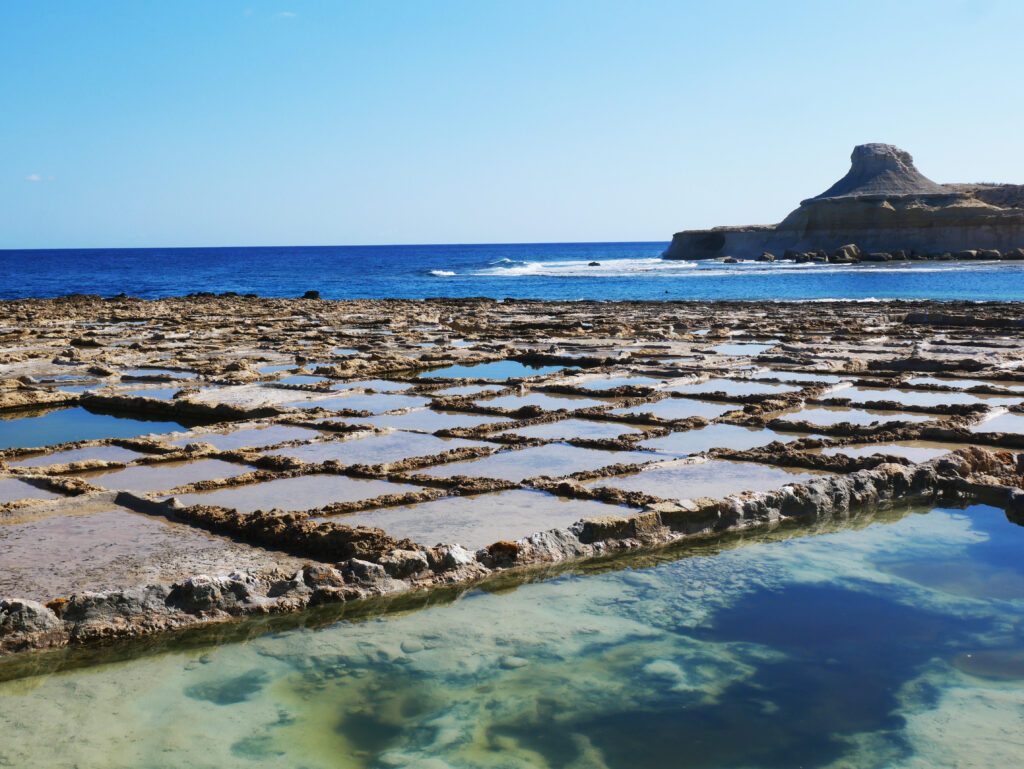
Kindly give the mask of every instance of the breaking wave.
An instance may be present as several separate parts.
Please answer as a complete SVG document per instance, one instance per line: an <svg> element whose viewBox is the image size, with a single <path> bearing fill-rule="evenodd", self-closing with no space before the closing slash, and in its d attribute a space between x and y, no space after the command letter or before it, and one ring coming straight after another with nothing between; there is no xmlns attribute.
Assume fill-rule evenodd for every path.
<svg viewBox="0 0 1024 769"><path fill-rule="evenodd" d="M430 270L429 274L436 277L494 277L505 278L530 277L575 278L668 277L748 277L754 275L766 276L809 273L817 275L860 273L915 274L958 272L974 269L979 263L899 263L844 265L782 261L771 263L748 261L728 265L719 261L695 262L667 260L656 257L595 260L518 260L507 258L491 261L482 266L464 268L460 271L445 269Z"/></svg>

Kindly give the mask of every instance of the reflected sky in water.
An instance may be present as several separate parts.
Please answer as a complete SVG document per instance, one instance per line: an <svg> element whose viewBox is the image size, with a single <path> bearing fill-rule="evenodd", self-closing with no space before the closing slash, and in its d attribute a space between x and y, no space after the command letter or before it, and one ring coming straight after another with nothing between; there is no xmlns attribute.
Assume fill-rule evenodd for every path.
<svg viewBox="0 0 1024 769"><path fill-rule="evenodd" d="M240 643L195 648L0 684L0 720L5 726L0 765L103 767L563 767L601 769L644 767L858 767L1009 766L1021 763L1019 731L1024 724L1024 566L1019 558L1024 532L991 507L886 514L839 529L834 526L731 538L729 550L709 545L620 561L613 570L585 567L533 584L495 583L447 605L314 629L291 630Z"/></svg>

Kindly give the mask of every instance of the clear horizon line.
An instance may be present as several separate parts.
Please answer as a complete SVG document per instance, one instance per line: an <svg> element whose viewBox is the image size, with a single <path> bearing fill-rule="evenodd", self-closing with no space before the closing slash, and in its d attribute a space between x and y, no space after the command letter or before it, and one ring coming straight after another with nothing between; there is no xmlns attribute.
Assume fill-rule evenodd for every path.
<svg viewBox="0 0 1024 769"><path fill-rule="evenodd" d="M385 248L431 246L453 246L457 247L478 246L548 245L609 244L652 244L669 243L671 238L656 240L616 240L524 241L462 242L400 243L321 244L289 244L255 245L155 246L105 246L63 247L36 247L22 248L0 247L0 253L20 251L101 251L134 250L249 249L282 248Z"/></svg>

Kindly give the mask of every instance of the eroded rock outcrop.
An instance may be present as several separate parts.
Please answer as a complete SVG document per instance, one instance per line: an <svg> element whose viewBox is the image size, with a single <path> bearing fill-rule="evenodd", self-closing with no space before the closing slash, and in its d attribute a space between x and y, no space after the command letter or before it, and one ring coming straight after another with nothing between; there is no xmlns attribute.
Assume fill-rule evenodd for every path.
<svg viewBox="0 0 1024 769"><path fill-rule="evenodd" d="M676 233L664 257L672 259L694 260L727 257L754 259L764 252L829 253L853 243L864 253L891 254L898 251L918 255L939 255L987 251L995 259L1024 247L1024 210L1020 185L938 184L918 172L909 153L889 144L865 144L853 148L850 171L827 191L806 200L779 224L762 226L720 227Z"/></svg>

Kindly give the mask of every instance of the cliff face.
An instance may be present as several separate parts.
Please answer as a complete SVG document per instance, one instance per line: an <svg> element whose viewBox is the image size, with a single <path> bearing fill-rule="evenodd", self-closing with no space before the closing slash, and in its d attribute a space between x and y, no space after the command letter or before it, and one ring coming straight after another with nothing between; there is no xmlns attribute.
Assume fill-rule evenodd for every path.
<svg viewBox="0 0 1024 769"><path fill-rule="evenodd" d="M1017 185L944 185L933 182L917 170L909 153L888 144L865 144L853 148L850 172L824 193L804 201L778 225L717 228L676 233L664 257L672 259L706 259L719 257L754 258L766 251L779 254L785 251L831 251L852 242L865 251L936 253L983 249L1007 252L1024 247L1024 187Z"/></svg>

